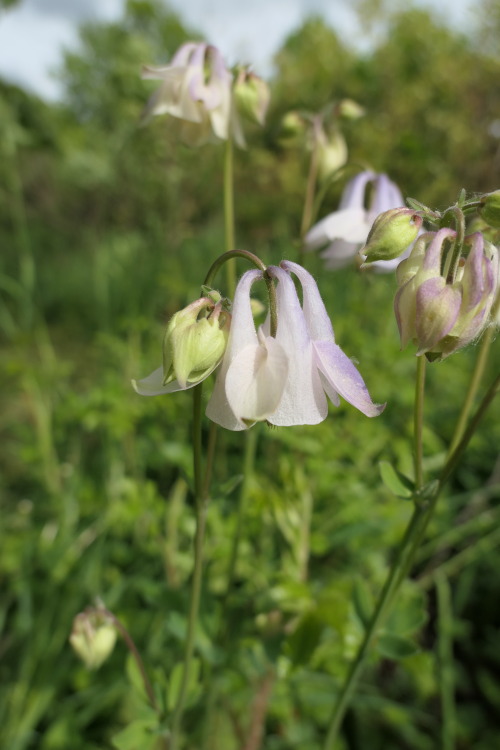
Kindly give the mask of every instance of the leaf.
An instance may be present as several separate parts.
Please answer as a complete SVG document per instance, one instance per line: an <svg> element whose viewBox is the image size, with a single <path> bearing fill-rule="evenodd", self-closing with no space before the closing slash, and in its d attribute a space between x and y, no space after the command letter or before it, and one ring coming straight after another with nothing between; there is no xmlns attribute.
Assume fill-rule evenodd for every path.
<svg viewBox="0 0 500 750"><path fill-rule="evenodd" d="M366 628L370 622L374 609L374 604L373 597L365 581L359 577L357 577L354 582L352 594L354 607L356 614L363 625Z"/></svg>
<svg viewBox="0 0 500 750"><path fill-rule="evenodd" d="M414 655L419 649L416 643L409 639L392 634L386 633L379 637L377 644L377 649L382 656L393 660L397 660Z"/></svg>
<svg viewBox="0 0 500 750"><path fill-rule="evenodd" d="M425 623L428 617L427 608L427 603L425 593L415 584L409 581L405 583L398 595L395 605L389 617L385 628L388 633L400 636L407 636L412 634L419 630Z"/></svg>
<svg viewBox="0 0 500 750"><path fill-rule="evenodd" d="M287 650L294 666L307 665L319 642L324 626L314 611L304 614L300 620L298 625L287 641Z"/></svg>
<svg viewBox="0 0 500 750"><path fill-rule="evenodd" d="M142 676L135 660L131 653L128 653L126 661L126 672L129 681L143 699L147 700L147 696Z"/></svg>
<svg viewBox="0 0 500 750"><path fill-rule="evenodd" d="M386 487L396 496L403 499L410 499L414 494L414 484L410 479L396 469L388 461L381 461L379 464L379 468L382 480Z"/></svg>
<svg viewBox="0 0 500 750"><path fill-rule="evenodd" d="M167 698L167 705L169 710L173 710L176 706L184 672L184 662L178 662L174 667L170 674ZM201 661L195 658L191 660L188 683L186 693L186 701L193 700L197 695L199 687L199 679L201 667Z"/></svg>
<svg viewBox="0 0 500 750"><path fill-rule="evenodd" d="M158 739L158 734L154 731L155 727L150 721L141 719L133 722L128 726L113 737L112 740L113 746L119 750L153 750L157 743Z"/></svg>

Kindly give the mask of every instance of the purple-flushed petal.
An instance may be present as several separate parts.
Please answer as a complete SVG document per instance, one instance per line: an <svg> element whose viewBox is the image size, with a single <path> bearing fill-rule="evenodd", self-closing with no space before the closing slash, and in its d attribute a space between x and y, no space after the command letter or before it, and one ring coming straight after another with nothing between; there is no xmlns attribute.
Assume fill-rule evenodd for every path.
<svg viewBox="0 0 500 750"><path fill-rule="evenodd" d="M367 184L375 179L377 175L373 172L368 170L362 172L357 175L347 183L343 192L339 206L339 210L350 208L362 209L365 210L365 196Z"/></svg>
<svg viewBox="0 0 500 750"><path fill-rule="evenodd" d="M416 296L416 307L415 324L418 347L417 356L429 351L443 338L449 333L455 324L460 310L462 299L461 292L456 288L447 284L441 276L431 278L423 282L418 286Z"/></svg>
<svg viewBox="0 0 500 750"><path fill-rule="evenodd" d="M327 403L316 366L314 365L312 343L302 308L293 281L288 272L281 268L270 266L267 270L271 276L278 279L277 292L277 307L278 323L276 340L287 354L289 365L288 377L285 390L277 408L269 419L272 424L283 426L306 424L317 424L325 419L328 411Z"/></svg>
<svg viewBox="0 0 500 750"><path fill-rule="evenodd" d="M308 271L298 264L290 261L282 261L281 267L290 272L294 273L300 281L303 292L303 300L302 307L305 320L310 337L314 340L318 340L335 341L333 328L325 306L321 297L316 281Z"/></svg>
<svg viewBox="0 0 500 750"><path fill-rule="evenodd" d="M319 341L313 344L316 362L318 368L332 389L368 417L378 416L384 409L385 405L376 405L372 401L367 388L358 370L336 343Z"/></svg>
<svg viewBox="0 0 500 750"><path fill-rule="evenodd" d="M195 50L201 48L203 49L203 55L206 45L205 43L191 42L186 42L177 50L172 59L170 65L173 66L187 66L191 61Z"/></svg>
<svg viewBox="0 0 500 750"><path fill-rule="evenodd" d="M442 228L435 233L434 237L430 243L425 254L422 267L427 271L431 271L437 275L440 275L441 258L443 242L449 239L454 239L456 236L456 232L450 228Z"/></svg>
<svg viewBox="0 0 500 750"><path fill-rule="evenodd" d="M391 209L400 207L405 205L403 198L397 186L384 174L379 174L375 182L374 191L369 211L372 221L381 213Z"/></svg>
<svg viewBox="0 0 500 750"><path fill-rule="evenodd" d="M462 282L467 311L472 310L475 306L479 304L485 291L485 276L483 263L486 259L484 256L484 244L483 235L477 232L467 238L471 243L471 249L465 263L463 271Z"/></svg>
<svg viewBox="0 0 500 750"><path fill-rule="evenodd" d="M132 379L132 384L134 389L138 394L146 396L153 396L166 394L182 390L186 390L191 388L199 383L188 384L185 388L175 380L163 386L164 374L163 367L159 367L148 376L138 381Z"/></svg>

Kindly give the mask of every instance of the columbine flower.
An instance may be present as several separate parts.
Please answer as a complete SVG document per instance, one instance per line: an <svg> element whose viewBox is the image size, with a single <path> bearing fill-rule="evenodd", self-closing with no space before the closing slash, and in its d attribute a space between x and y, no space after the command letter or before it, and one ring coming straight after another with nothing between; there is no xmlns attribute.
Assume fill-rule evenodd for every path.
<svg viewBox="0 0 500 750"><path fill-rule="evenodd" d="M88 669L98 669L111 653L116 641L116 630L111 619L107 614L96 611L84 611L74 618L72 630L69 640L76 653L83 661Z"/></svg>
<svg viewBox="0 0 500 750"><path fill-rule="evenodd" d="M268 335L269 321L257 332L251 314L249 293L251 284L263 275L258 271L250 271L242 277L235 294L232 325L227 348L206 413L209 418L228 429L237 430L245 429L254 422L265 419L271 424L282 426L319 423L325 419L328 411L326 395L338 406L340 395L369 417L377 416L384 407L373 404L363 380L354 365L335 342L332 326L313 277L299 265L285 261L278 267L268 267L268 273L278 280L277 295L278 326L275 340ZM300 304L290 272L297 274L303 289L303 306Z"/></svg>
<svg viewBox="0 0 500 750"><path fill-rule="evenodd" d="M145 66L142 73L143 78L162 80L160 88L152 95L145 109L144 118L148 119L151 115L169 114L182 121L181 136L188 145L199 145L213 139L227 140L231 133L231 120L232 98L231 93L232 75L227 69L220 53L215 47L204 43L189 42L180 47L169 65L159 67Z"/></svg>
<svg viewBox="0 0 500 750"><path fill-rule="evenodd" d="M404 200L397 186L384 174L379 174L369 171L364 171L347 183L340 202L338 210L330 214L317 223L305 236L305 250L314 250L330 243L320 256L325 259L327 268L336 269L349 264L356 256L360 248L365 244L372 224L377 215L390 209L404 206ZM398 260L377 261L370 265L380 271L391 271L397 266ZM366 206L366 191L370 182L373 186L373 192L368 206Z"/></svg>
<svg viewBox="0 0 500 750"><path fill-rule="evenodd" d="M416 241L410 256L398 266L397 273L399 288L394 301L395 312L403 348L412 339L417 346L417 356L425 354L430 361L443 359L478 337L487 326L498 283L498 251L477 232L465 238L463 247L469 250L467 257L460 257L456 273L448 279L452 248L456 239L456 232L448 228L443 228L438 231L424 234Z"/></svg>

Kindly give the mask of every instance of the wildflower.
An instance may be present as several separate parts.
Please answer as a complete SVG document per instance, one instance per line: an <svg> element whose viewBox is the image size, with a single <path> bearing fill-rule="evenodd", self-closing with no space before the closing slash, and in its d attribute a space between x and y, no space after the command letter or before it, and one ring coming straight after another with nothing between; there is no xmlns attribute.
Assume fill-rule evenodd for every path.
<svg viewBox="0 0 500 750"><path fill-rule="evenodd" d="M74 650L89 669L98 669L111 653L116 641L116 630L108 614L95 611L85 611L80 613L74 618L72 630L69 640Z"/></svg>
<svg viewBox="0 0 500 750"><path fill-rule="evenodd" d="M465 238L462 253L469 251L466 257L462 254L458 261L455 274L450 266L457 233L448 227L435 232L429 232L418 238L409 257L398 266L397 275L399 287L394 304L402 348L411 340L417 345L417 356L425 354L430 361L443 359L478 337L487 326L498 283L498 251L477 232Z"/></svg>
<svg viewBox="0 0 500 750"><path fill-rule="evenodd" d="M359 372L335 342L332 326L313 277L297 264L284 261L281 268L270 266L267 273L278 280L277 295L278 326L275 340L268 335L269 319L257 333L251 313L249 292L252 283L263 275L258 271L250 271L242 277L235 294L232 325L227 348L206 413L209 418L228 429L237 430L245 429L254 422L265 419L271 424L285 426L304 424L316 424L327 418L327 394L335 405L339 405L339 394L367 416L377 416L384 407L373 404ZM303 306L300 304L290 272L297 274L303 289Z"/></svg>
<svg viewBox="0 0 500 750"><path fill-rule="evenodd" d="M305 236L305 250L313 250L330 243L320 256L325 259L327 268L336 269L349 264L356 256L360 248L365 244L373 222L377 215L390 209L404 206L404 201L398 187L384 174L378 174L371 171L364 171L348 182L342 196L338 210L321 219ZM371 265L379 271L391 271L398 265L396 260L376 261ZM365 206L367 186L373 184L373 192L368 206Z"/></svg>
<svg viewBox="0 0 500 750"><path fill-rule="evenodd" d="M232 76L226 67L221 54L215 47L204 43L188 42L180 47L169 65L159 67L143 66L142 78L162 80L160 88L152 95L146 107L143 118L147 120L153 115L168 114L182 121L181 136L188 145L199 145L213 139L227 140L231 134L231 119L232 99L231 90Z"/></svg>
<svg viewBox="0 0 500 750"><path fill-rule="evenodd" d="M226 347L230 324L230 315L223 308L221 300L215 303L212 298L207 296L195 301L174 315L169 322L164 338L163 357L163 365L143 380L131 382L138 394L151 396L191 388L206 379L221 362ZM197 317L208 312L207 317Z"/></svg>

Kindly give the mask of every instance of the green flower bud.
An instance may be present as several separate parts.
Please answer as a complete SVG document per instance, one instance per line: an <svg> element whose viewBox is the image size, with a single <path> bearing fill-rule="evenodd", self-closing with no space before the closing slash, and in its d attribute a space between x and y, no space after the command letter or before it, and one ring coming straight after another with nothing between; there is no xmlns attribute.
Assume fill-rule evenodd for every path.
<svg viewBox="0 0 500 750"><path fill-rule="evenodd" d="M116 630L108 615L95 611L84 611L74 618L72 631L69 640L75 652L82 660L88 669L98 669L112 652L116 641Z"/></svg>
<svg viewBox="0 0 500 750"><path fill-rule="evenodd" d="M322 180L326 179L346 163L348 155L347 146L343 135L338 130L328 137L321 129L317 144L318 152L318 166L319 176Z"/></svg>
<svg viewBox="0 0 500 750"><path fill-rule="evenodd" d="M269 103L270 97L270 92L267 83L253 73L242 67L238 72L233 88L233 93L238 111L246 118L260 125L264 124L265 117Z"/></svg>
<svg viewBox="0 0 500 750"><path fill-rule="evenodd" d="M230 324L230 314L223 309L221 302L214 304L210 297L202 297L174 315L169 322L165 333L163 347L163 358L164 386L176 379L182 389L204 380L215 369L222 359L226 347ZM197 317L204 311L209 311L207 317Z"/></svg>
<svg viewBox="0 0 500 750"><path fill-rule="evenodd" d="M338 112L340 116L346 119L353 120L359 119L360 117L364 116L365 112L364 108L355 101L351 99L344 99L339 102L338 107Z"/></svg>
<svg viewBox="0 0 500 750"><path fill-rule="evenodd" d="M492 227L496 228L500 228L500 189L485 195L481 199L481 206L479 209L479 213L486 223Z"/></svg>
<svg viewBox="0 0 500 750"><path fill-rule="evenodd" d="M366 263L382 260L391 260L400 256L417 237L422 225L422 218L411 209L402 207L389 210L377 216L368 235L365 247L361 249L361 253L366 256Z"/></svg>
<svg viewBox="0 0 500 750"><path fill-rule="evenodd" d="M294 146L303 142L306 136L307 126L305 120L296 110L286 113L282 119L279 134L280 144L287 146Z"/></svg>

